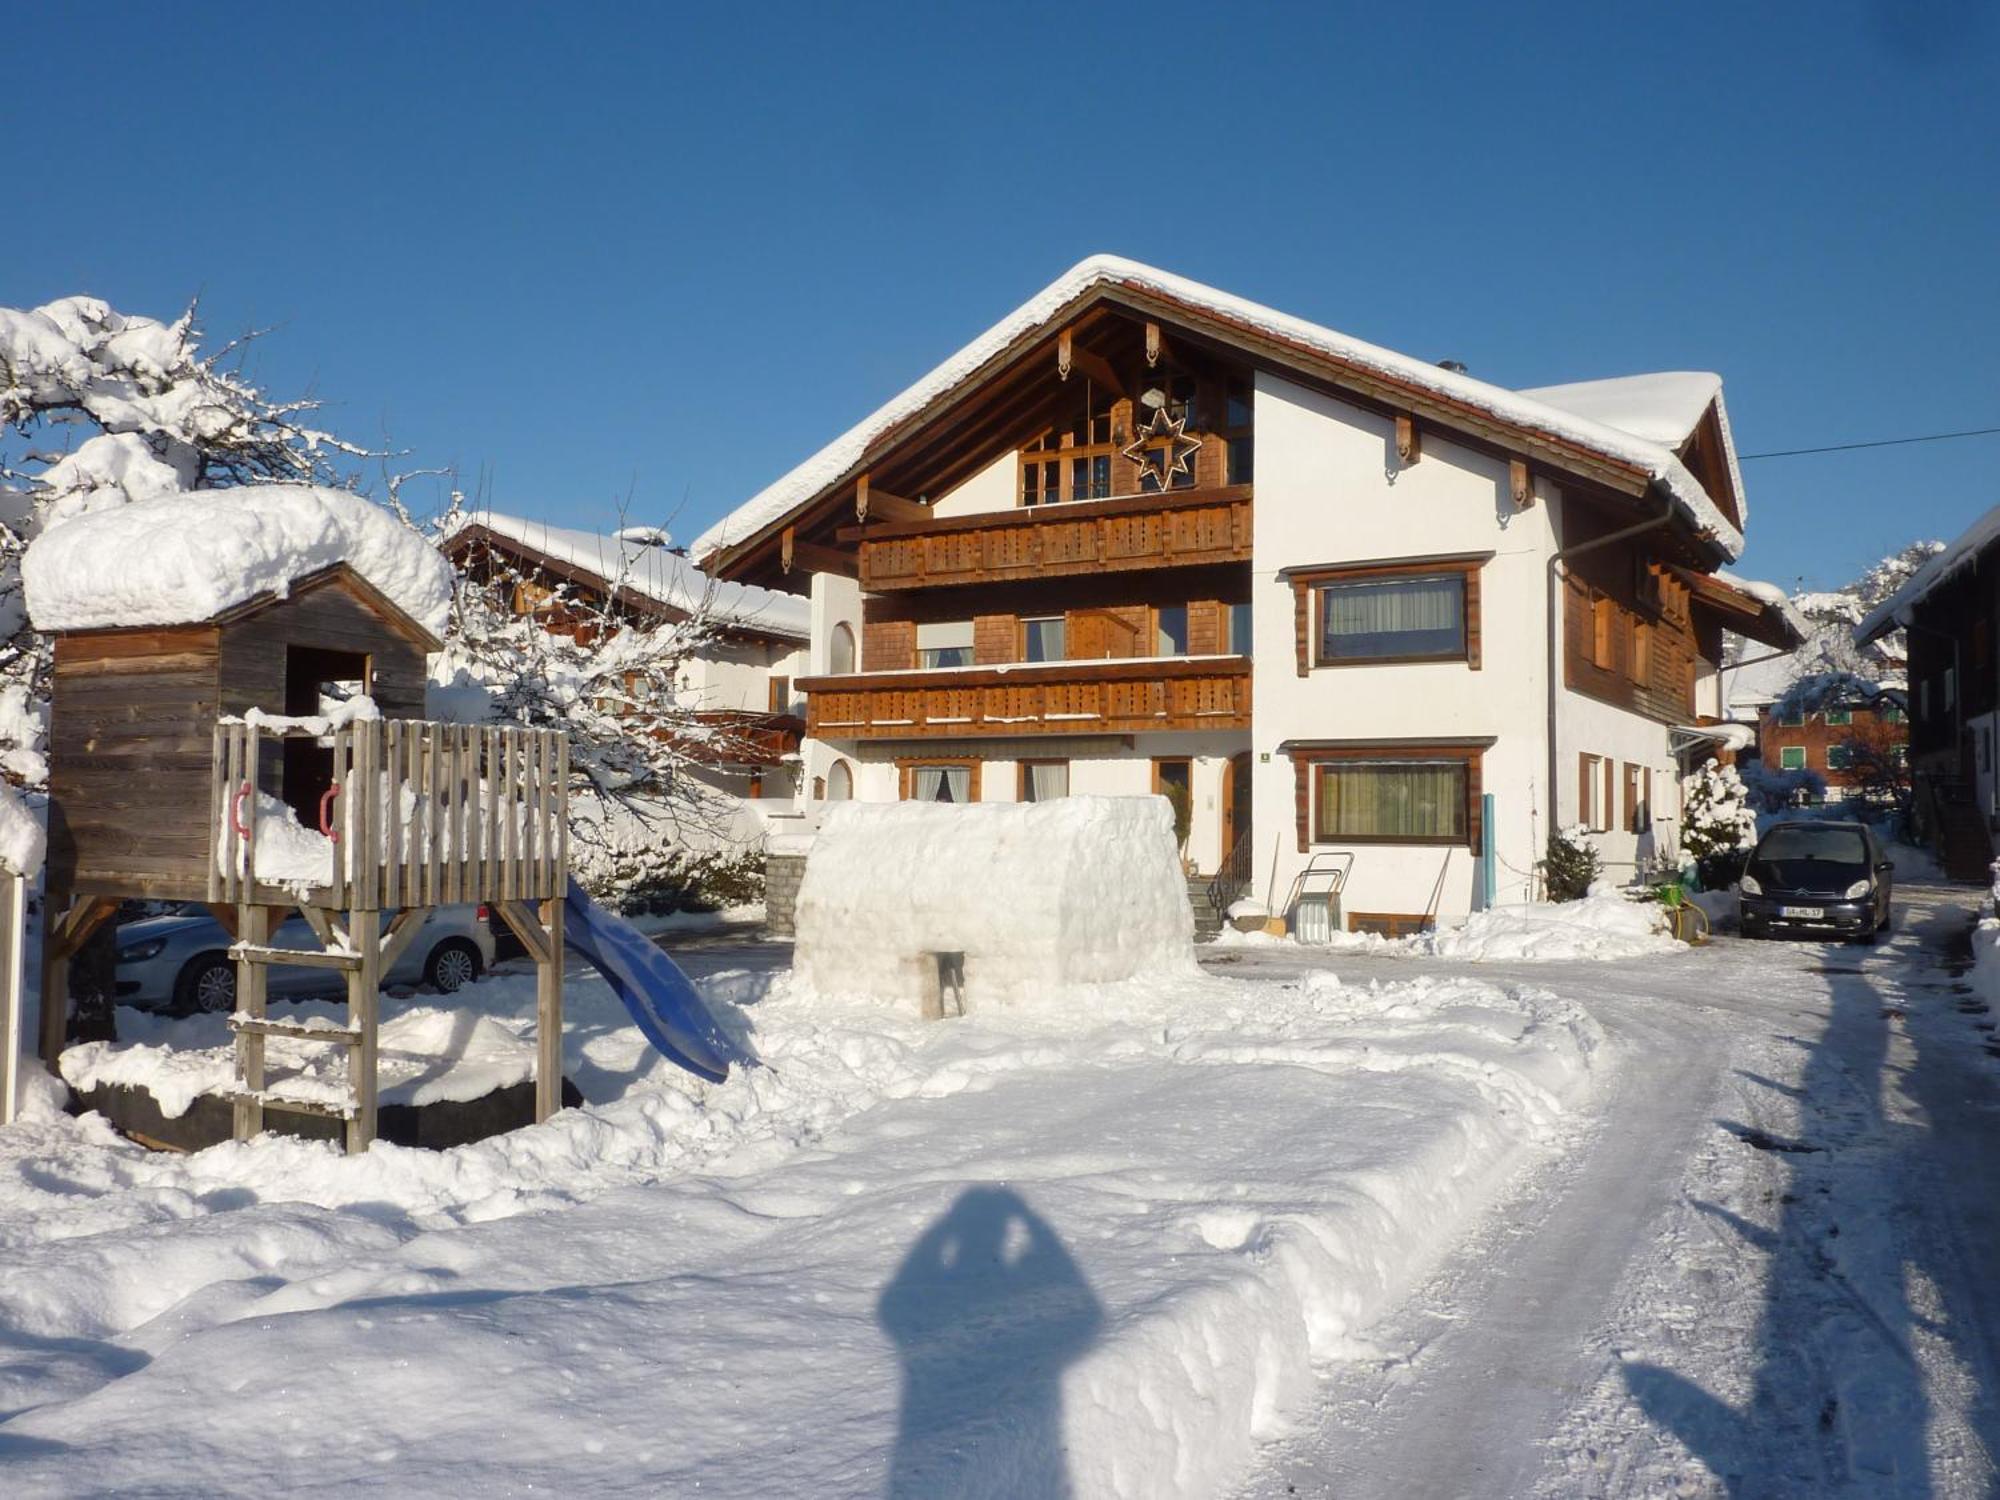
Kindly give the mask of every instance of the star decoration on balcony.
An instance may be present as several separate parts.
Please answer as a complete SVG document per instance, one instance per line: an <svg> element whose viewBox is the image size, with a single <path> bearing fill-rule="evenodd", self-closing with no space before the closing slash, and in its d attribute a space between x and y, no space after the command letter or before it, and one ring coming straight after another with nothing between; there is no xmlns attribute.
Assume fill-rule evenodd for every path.
<svg viewBox="0 0 2000 1500"><path fill-rule="evenodd" d="M1149 423L1136 431L1134 441L1121 452L1138 466L1138 477L1141 489L1150 477L1161 490L1169 489L1176 477L1190 474L1193 455L1202 447L1201 440L1185 433L1185 418L1172 416L1162 407L1155 410Z"/></svg>

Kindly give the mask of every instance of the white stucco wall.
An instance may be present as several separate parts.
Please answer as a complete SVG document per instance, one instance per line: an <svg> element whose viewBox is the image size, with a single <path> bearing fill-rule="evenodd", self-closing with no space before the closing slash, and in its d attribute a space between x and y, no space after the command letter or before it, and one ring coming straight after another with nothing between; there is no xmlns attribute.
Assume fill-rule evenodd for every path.
<svg viewBox="0 0 2000 1500"><path fill-rule="evenodd" d="M932 511L938 518L1015 509L1018 502L1017 488L1019 480L1018 455L1010 450L932 503Z"/></svg>
<svg viewBox="0 0 2000 1500"><path fill-rule="evenodd" d="M1553 542L1546 500L1523 512L1512 503L1507 463L1424 432L1421 459L1406 467L1396 458L1393 421L1262 373L1255 388L1257 459L1253 565L1255 895L1281 904L1310 856L1297 850L1294 763L1276 748L1284 741L1496 737L1483 762L1484 790L1494 794L1498 901L1523 900L1547 825L1539 788L1546 707L1546 557ZM1296 674L1294 599L1284 568L1492 552L1481 570L1481 667L1443 663L1315 668L1303 679ZM1352 860L1344 911L1464 915L1477 899L1477 859L1466 846L1327 845L1311 852Z"/></svg>

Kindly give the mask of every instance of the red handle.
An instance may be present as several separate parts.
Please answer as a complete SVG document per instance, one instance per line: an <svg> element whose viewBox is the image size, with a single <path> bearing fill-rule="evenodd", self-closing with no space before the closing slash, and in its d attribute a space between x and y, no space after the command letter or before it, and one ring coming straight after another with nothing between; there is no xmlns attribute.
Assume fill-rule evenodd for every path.
<svg viewBox="0 0 2000 1500"><path fill-rule="evenodd" d="M330 805L342 789L337 783L329 786L321 800L319 810L319 831L333 842L339 842L340 832L331 826L329 817Z"/></svg>
<svg viewBox="0 0 2000 1500"><path fill-rule="evenodd" d="M250 782L245 781L234 797L231 807L231 821L238 835L247 839L251 834L250 828L243 823L241 816L242 803L252 790Z"/></svg>

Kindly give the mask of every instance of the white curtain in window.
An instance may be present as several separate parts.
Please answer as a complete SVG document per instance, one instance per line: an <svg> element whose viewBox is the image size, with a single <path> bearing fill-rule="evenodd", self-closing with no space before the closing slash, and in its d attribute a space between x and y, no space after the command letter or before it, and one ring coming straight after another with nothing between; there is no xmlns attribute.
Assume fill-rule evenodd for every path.
<svg viewBox="0 0 2000 1500"><path fill-rule="evenodd" d="M912 769L912 800L963 804L970 801L970 769L966 767L934 766L921 766Z"/></svg>
<svg viewBox="0 0 2000 1500"><path fill-rule="evenodd" d="M1345 836L1391 838L1455 838L1465 836L1465 767L1458 762L1360 763L1323 764L1319 773L1318 836L1324 840Z"/></svg>
<svg viewBox="0 0 2000 1500"><path fill-rule="evenodd" d="M1026 659L1031 662L1060 661L1066 657L1065 620L1062 616L1042 619L1031 619L1024 621Z"/></svg>
<svg viewBox="0 0 2000 1500"><path fill-rule="evenodd" d="M1328 655L1383 654L1450 649L1460 639L1463 608L1463 578L1455 575L1333 585L1323 591L1323 616L1326 647Z"/></svg>
<svg viewBox="0 0 2000 1500"><path fill-rule="evenodd" d="M1066 762L1054 763L1036 763L1028 766L1026 787L1029 801L1040 802L1068 796L1069 767Z"/></svg>

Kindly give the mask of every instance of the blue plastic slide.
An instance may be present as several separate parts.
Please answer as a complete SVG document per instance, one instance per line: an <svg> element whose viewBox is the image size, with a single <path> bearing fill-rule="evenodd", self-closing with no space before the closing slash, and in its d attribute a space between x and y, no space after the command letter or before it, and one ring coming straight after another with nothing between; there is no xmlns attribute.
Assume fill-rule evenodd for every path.
<svg viewBox="0 0 2000 1500"><path fill-rule="evenodd" d="M705 1079L722 1082L731 1063L747 1064L753 1061L716 1023L698 990L683 972L649 937L623 918L597 907L573 878L568 883L565 905L565 941L604 976L649 1042L666 1058Z"/></svg>

